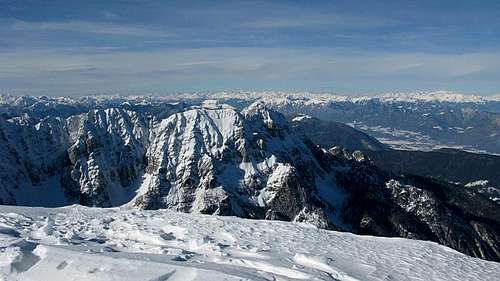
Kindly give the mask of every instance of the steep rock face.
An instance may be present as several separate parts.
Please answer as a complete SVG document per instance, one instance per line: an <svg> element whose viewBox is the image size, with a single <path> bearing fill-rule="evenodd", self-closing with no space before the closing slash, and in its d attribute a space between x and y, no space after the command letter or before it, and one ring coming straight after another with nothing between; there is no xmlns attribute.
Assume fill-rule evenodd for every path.
<svg viewBox="0 0 500 281"><path fill-rule="evenodd" d="M262 107L256 107L240 113L233 109L195 109L176 114L162 121L155 129L155 136L148 152L148 166L146 170L151 176L141 195L134 200L135 207L150 209L168 208L180 211L234 215L244 217L294 220L300 212L318 213L322 224L327 224L327 219L320 207L321 203L315 198L314 178L321 175L321 169L311 156L306 145L298 138L291 134L283 117Z"/></svg>
<svg viewBox="0 0 500 281"><path fill-rule="evenodd" d="M364 151L376 165L385 170L397 173L401 172L420 176L436 178L448 182L459 183L469 188L475 189L487 196L498 203L500 203L500 173L498 172L500 165L500 156L484 154L479 154L450 149L442 149L429 152L391 150L393 151Z"/></svg>
<svg viewBox="0 0 500 281"><path fill-rule="evenodd" d="M326 148L337 147L341 153L343 148L363 151L360 157L368 157L375 165L383 170L398 174L402 173L434 178L447 182L463 185L467 188L476 190L492 200L500 204L500 174L497 169L500 165L500 156L481 153L474 153L453 149L446 148L430 151L392 150L368 135L344 124L330 121L325 121L305 115L300 115L292 119L291 124L293 130L311 139L314 143Z"/></svg>
<svg viewBox="0 0 500 281"><path fill-rule="evenodd" d="M399 176L384 173L370 163L364 162L357 162L352 164L350 169L338 174L337 179L339 184L349 190L349 195L342 210L342 216L344 220L350 222L354 233L383 236L392 236L435 241L467 254L489 260L500 260L500 213L496 204L471 189L466 189L459 186L416 176Z"/></svg>
<svg viewBox="0 0 500 281"><path fill-rule="evenodd" d="M148 120L134 112L111 108L104 110L95 110L68 121L76 130L73 134L75 138L74 144L67 150L71 162L70 169L70 178L65 184L70 196L76 196L82 204L86 205L106 207L122 204L130 200L134 181L141 175L146 164L145 159L145 153L149 141Z"/></svg>
<svg viewBox="0 0 500 281"><path fill-rule="evenodd" d="M16 198L16 194L24 191L29 187L35 187L43 185L45 180L52 177L59 178L65 165L69 162L65 151L69 144L69 137L65 125L64 120L50 117L39 120L32 119L27 115L6 120L0 116L0 194L0 202L4 204L18 204ZM49 188L45 191L50 191L57 188ZM23 198L24 202L29 198Z"/></svg>
<svg viewBox="0 0 500 281"><path fill-rule="evenodd" d="M122 204L134 197L135 181L142 174L146 164L144 155L148 144L148 121L137 113L116 109L105 110L94 110L85 114L73 116L67 119L49 117L38 120L26 115L9 119L0 118L0 190L0 202L4 204L17 204L41 206L61 206L72 203L105 207Z"/></svg>

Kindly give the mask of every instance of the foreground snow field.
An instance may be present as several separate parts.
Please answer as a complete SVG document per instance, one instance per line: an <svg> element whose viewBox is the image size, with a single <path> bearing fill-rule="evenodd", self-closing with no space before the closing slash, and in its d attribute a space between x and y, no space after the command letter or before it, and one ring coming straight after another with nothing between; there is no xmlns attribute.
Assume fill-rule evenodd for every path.
<svg viewBox="0 0 500 281"><path fill-rule="evenodd" d="M398 238L379 238L322 230L304 224L179 213L165 210L149 211L92 208L73 206L56 209L0 206L0 280L206 280L496 280L500 274L500 264L470 257L436 243Z"/></svg>

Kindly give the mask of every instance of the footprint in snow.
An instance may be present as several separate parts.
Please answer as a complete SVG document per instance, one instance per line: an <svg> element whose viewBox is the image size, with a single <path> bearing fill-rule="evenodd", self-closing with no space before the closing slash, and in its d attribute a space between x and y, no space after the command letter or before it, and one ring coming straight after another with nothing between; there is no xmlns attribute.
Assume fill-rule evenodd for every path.
<svg viewBox="0 0 500 281"><path fill-rule="evenodd" d="M181 254L177 256L172 259L174 261L178 261L183 262L187 261L193 257L195 255L191 254Z"/></svg>
<svg viewBox="0 0 500 281"><path fill-rule="evenodd" d="M171 232L167 233L161 233L160 236L162 239L167 240L176 240L176 236L172 233Z"/></svg>
<svg viewBox="0 0 500 281"><path fill-rule="evenodd" d="M167 225L165 226L164 226L160 229L163 231L164 235L163 239L168 240L183 240L185 237L187 233L187 230L184 228L172 225Z"/></svg>
<svg viewBox="0 0 500 281"><path fill-rule="evenodd" d="M62 262L58 265L57 265L56 269L58 270L62 270L67 267L68 263L65 261Z"/></svg>
<svg viewBox="0 0 500 281"><path fill-rule="evenodd" d="M345 273L341 271L336 269L329 265L327 263L323 258L308 256L301 254L296 254L293 259L296 264L306 267L322 271L330 275L337 280L342 281L358 281L358 279L352 277Z"/></svg>

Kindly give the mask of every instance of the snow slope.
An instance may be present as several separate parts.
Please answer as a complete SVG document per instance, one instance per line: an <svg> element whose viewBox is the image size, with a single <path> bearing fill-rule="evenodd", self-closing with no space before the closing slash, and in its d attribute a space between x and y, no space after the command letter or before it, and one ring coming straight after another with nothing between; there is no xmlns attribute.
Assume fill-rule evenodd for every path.
<svg viewBox="0 0 500 281"><path fill-rule="evenodd" d="M500 264L470 257L436 243L398 238L379 238L322 230L304 224L179 213L167 210L145 211L89 208L74 205L56 209L0 206L0 280L216 280L496 280L500 274Z"/></svg>

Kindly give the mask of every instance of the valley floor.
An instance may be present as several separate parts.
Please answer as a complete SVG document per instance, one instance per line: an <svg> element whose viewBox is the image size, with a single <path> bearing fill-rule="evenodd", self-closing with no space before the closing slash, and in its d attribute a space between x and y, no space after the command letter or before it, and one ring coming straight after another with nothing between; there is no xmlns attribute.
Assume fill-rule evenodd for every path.
<svg viewBox="0 0 500 281"><path fill-rule="evenodd" d="M124 209L104 209L75 206L54 209L0 206L0 280L147 280L151 281L176 280L484 280L496 280L500 274L500 264L470 257L436 243L398 238L381 238L322 230L303 224L178 213L166 210L152 211L140 211Z"/></svg>

